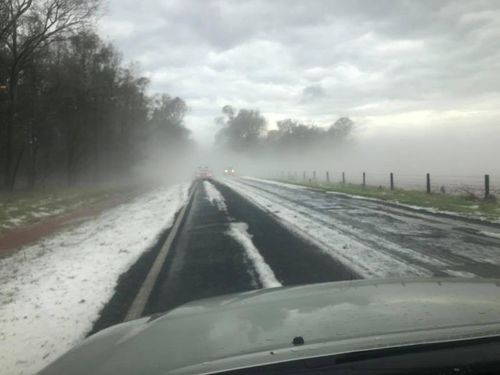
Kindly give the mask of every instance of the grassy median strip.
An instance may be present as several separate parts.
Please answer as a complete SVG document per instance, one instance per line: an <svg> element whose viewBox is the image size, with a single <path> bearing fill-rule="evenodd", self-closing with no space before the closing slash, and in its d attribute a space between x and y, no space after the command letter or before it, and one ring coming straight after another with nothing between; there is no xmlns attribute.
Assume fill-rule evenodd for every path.
<svg viewBox="0 0 500 375"><path fill-rule="evenodd" d="M345 184L337 183L329 184L322 182L308 182L289 180L274 180L276 181L314 188L326 191L331 191L351 195L377 199L389 202L425 208L443 212L450 212L470 216L479 217L496 221L500 220L500 206L495 198L486 200L470 195L456 195L436 193L428 194L424 192L399 189L392 190L383 187L365 186L350 184Z"/></svg>

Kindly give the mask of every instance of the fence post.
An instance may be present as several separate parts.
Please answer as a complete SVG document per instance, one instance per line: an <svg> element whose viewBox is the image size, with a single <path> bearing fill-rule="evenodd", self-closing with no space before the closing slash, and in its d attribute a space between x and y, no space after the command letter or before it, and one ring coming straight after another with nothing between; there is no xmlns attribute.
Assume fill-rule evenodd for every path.
<svg viewBox="0 0 500 375"><path fill-rule="evenodd" d="M391 171L390 176L390 190L394 190L394 175Z"/></svg>
<svg viewBox="0 0 500 375"><path fill-rule="evenodd" d="M345 172L342 172L342 184L344 184L345 186L346 181L345 176Z"/></svg>
<svg viewBox="0 0 500 375"><path fill-rule="evenodd" d="M326 180L327 184L330 184L330 180L329 171L326 171Z"/></svg>
<svg viewBox="0 0 500 375"><path fill-rule="evenodd" d="M363 179L362 182L363 180L362 185L364 187L366 187L366 174L367 173L363 172L363 177L362 177Z"/></svg>
<svg viewBox="0 0 500 375"><path fill-rule="evenodd" d="M488 199L490 194L490 178L489 174L487 174L484 176L485 190L485 199Z"/></svg>
<svg viewBox="0 0 500 375"><path fill-rule="evenodd" d="M426 176L426 186L427 194L431 194L431 184L430 173L427 173Z"/></svg>

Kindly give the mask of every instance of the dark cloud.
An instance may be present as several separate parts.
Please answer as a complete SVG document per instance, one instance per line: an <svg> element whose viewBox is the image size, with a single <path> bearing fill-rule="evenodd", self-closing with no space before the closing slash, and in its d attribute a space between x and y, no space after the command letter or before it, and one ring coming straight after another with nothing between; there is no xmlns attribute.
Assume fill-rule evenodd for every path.
<svg viewBox="0 0 500 375"><path fill-rule="evenodd" d="M304 88L302 94L303 92L303 101L309 101L324 97L326 94L323 88L319 85L312 85Z"/></svg>
<svg viewBox="0 0 500 375"><path fill-rule="evenodd" d="M440 0L400 1L266 0L231 1L191 0L161 1L109 0L108 12L100 23L101 33L115 41L128 60L137 60L152 82L152 89L183 96L191 106L189 125L200 134L225 103L240 107L258 107L273 121L283 117L296 117L326 124L340 114L353 116L360 122L373 125L411 123L421 118L414 113L426 113L425 120L446 123L475 112L475 123L490 120L498 110L500 79L500 1Z"/></svg>

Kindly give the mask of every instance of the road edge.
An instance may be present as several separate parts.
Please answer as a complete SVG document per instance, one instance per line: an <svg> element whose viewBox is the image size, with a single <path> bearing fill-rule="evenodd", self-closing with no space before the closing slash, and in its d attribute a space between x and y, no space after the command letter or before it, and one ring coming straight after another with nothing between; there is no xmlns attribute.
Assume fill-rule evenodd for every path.
<svg viewBox="0 0 500 375"><path fill-rule="evenodd" d="M177 217L160 251L157 255L147 275L131 305L123 321L125 322L136 319L141 317L161 271L175 239L180 229L194 196L194 193L197 188L198 182L194 182L191 187L187 201Z"/></svg>
<svg viewBox="0 0 500 375"><path fill-rule="evenodd" d="M438 211L433 211L426 207L413 207L401 203L391 202L376 198L356 195L320 188L311 187L287 182L277 181L283 184L287 184L293 186L299 186L306 190L337 196L341 198L357 200L365 200L384 205L389 207L401 209L411 212L431 215L444 218L464 221L473 224L484 225L493 228L500 229L500 222L491 221L485 218L473 217L458 214L458 213ZM274 182L276 180L265 178L260 178L261 180Z"/></svg>

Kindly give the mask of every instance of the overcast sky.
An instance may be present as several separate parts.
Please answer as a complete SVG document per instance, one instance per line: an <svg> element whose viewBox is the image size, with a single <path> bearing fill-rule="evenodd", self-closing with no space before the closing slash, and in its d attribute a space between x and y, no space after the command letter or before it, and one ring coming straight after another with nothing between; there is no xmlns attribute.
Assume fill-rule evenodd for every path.
<svg viewBox="0 0 500 375"><path fill-rule="evenodd" d="M230 104L238 108L259 108L268 119L271 127L276 120L290 117L327 126L341 116L349 116L358 123L363 134L368 135L383 131L402 131L451 127L489 128L488 133L500 126L500 1L437 1L421 1L245 0L220 1L200 0L108 0L99 28L102 36L114 42L127 61L136 61L142 74L151 79L151 92L165 92L185 99L191 109L186 123L198 140L211 141L215 127L213 121L223 105Z"/></svg>

